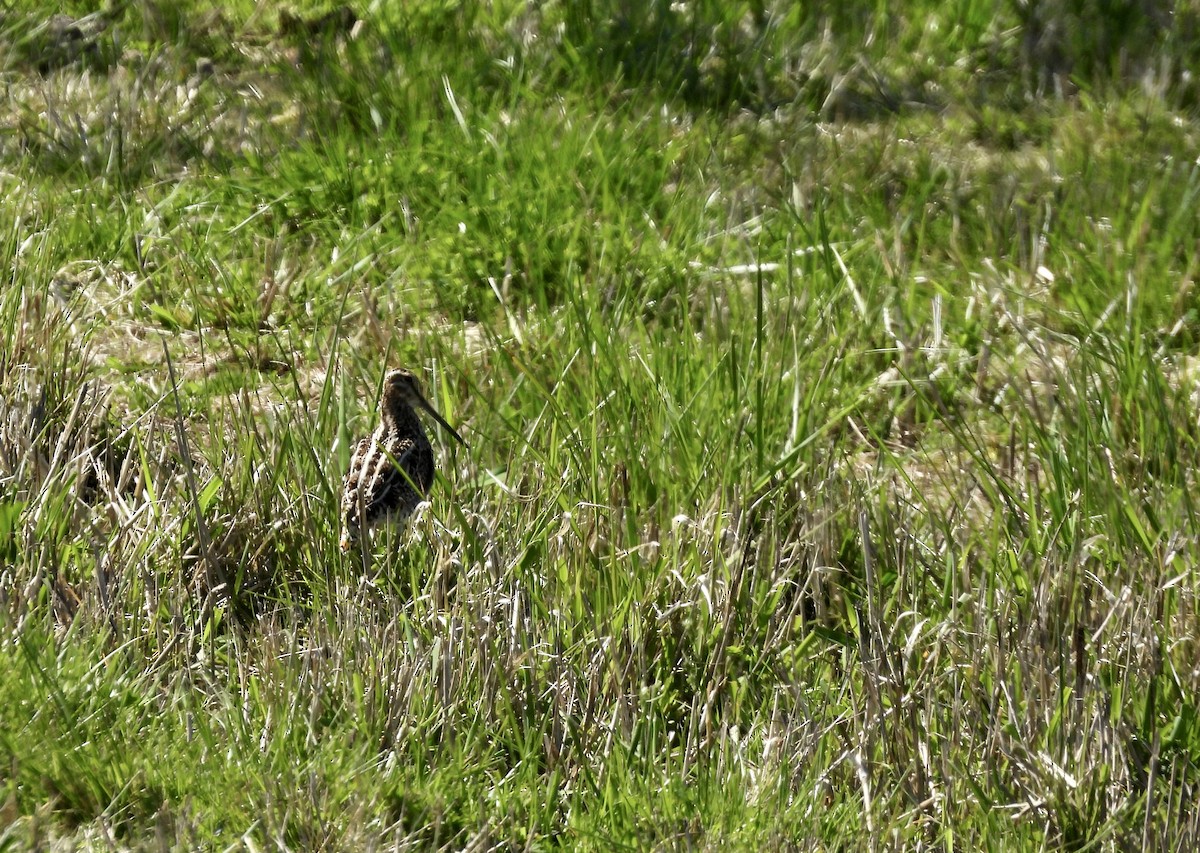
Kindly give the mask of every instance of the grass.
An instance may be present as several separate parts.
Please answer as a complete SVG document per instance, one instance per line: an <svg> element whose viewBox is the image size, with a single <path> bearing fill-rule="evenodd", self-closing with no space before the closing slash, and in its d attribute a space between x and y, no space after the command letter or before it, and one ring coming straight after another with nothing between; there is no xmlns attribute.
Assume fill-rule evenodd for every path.
<svg viewBox="0 0 1200 853"><path fill-rule="evenodd" d="M1089 8L1076 2L915 4L907 17L866 2L818 15L786 3L371 4L352 31L312 3L285 17L261 3L118 4L67 29L29 2L0 13L3 64L0 367L0 845L7 849L711 848L1190 849L1200 838L1196 507L1198 136L1192 63L1199 8L1133 18L1146 4L1116 3L1087 39L1069 25ZM409 365L471 449L439 442L439 481L409 530L383 530L368 554L339 553L337 499L353 440L370 429L383 368Z"/></svg>

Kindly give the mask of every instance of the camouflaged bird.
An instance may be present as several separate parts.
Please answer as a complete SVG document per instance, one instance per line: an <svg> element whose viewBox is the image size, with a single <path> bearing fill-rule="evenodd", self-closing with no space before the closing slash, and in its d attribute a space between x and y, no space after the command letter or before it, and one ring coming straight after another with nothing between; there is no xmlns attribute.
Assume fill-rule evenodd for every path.
<svg viewBox="0 0 1200 853"><path fill-rule="evenodd" d="M423 397L417 379L408 370L394 370L386 375L380 407L381 423L372 435L358 442L345 478L342 499L342 550L347 551L374 525L389 520L402 521L408 518L431 488L434 472L433 451L415 411L419 407L429 414L460 443L466 446L464 440L432 407Z"/></svg>

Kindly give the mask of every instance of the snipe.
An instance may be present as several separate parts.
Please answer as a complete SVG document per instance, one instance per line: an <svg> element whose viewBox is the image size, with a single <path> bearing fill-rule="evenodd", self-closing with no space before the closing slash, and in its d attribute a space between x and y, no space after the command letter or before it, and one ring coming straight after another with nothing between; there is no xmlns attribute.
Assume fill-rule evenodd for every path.
<svg viewBox="0 0 1200 853"><path fill-rule="evenodd" d="M408 370L393 370L386 375L380 406L381 423L372 435L358 442L345 478L342 499L342 550L347 552L365 531L386 520L405 521L429 491L434 475L433 451L416 412L417 408L423 409L460 443L466 446L465 441L432 407L422 395L417 379Z"/></svg>

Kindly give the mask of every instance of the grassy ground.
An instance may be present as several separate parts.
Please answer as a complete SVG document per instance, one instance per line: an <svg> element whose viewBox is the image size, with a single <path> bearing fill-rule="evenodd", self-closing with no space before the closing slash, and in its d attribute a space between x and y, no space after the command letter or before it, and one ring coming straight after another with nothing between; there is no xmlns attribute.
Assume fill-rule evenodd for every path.
<svg viewBox="0 0 1200 853"><path fill-rule="evenodd" d="M1193 849L1200 843L1200 618L1196 506L1200 207L1197 4L1107 3L1103 17L1086 1L911 3L909 16L864 1L816 15L791 2L375 4L348 17L327 6L142 2L105 9L67 3L56 20L31 1L0 11L0 187L0 843L0 849L379 849L404 848ZM339 553L337 497L353 439L369 430L383 369L412 367L471 448L443 444L431 503L407 530L384 530L367 553Z"/></svg>

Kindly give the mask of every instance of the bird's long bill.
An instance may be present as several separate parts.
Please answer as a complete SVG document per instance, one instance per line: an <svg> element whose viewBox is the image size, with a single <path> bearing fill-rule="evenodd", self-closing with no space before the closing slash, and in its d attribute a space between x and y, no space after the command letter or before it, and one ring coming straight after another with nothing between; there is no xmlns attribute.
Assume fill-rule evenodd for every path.
<svg viewBox="0 0 1200 853"><path fill-rule="evenodd" d="M464 440L457 432L428 402L421 397L419 401L423 408L448 432L461 444L465 447L468 446Z"/></svg>

